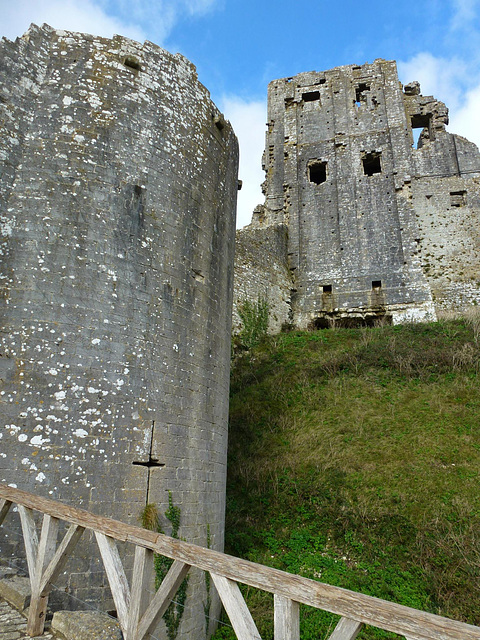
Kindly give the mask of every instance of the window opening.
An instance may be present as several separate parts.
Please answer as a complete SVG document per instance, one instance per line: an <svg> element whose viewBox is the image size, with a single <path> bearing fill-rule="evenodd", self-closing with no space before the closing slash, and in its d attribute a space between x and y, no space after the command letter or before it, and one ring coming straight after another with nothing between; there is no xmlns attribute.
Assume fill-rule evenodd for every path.
<svg viewBox="0 0 480 640"><path fill-rule="evenodd" d="M466 192L467 191L464 190L460 191L450 192L450 205L453 207L462 207L466 205Z"/></svg>
<svg viewBox="0 0 480 640"><path fill-rule="evenodd" d="M141 70L141 66L139 61L137 59L132 56L127 56L124 61L125 66L135 70Z"/></svg>
<svg viewBox="0 0 480 640"><path fill-rule="evenodd" d="M327 162L317 160L313 160L308 163L308 177L310 182L318 185L326 182L327 176Z"/></svg>
<svg viewBox="0 0 480 640"><path fill-rule="evenodd" d="M217 128L220 132L225 128L226 124L226 122L222 114L218 114L218 115L213 114L214 123Z"/></svg>
<svg viewBox="0 0 480 640"><path fill-rule="evenodd" d="M367 104L367 93L370 89L370 85L363 83L359 83L355 90L355 106L359 107Z"/></svg>
<svg viewBox="0 0 480 640"><path fill-rule="evenodd" d="M382 284L381 280L374 280L376 281L372 281L372 290L377 291L378 291L382 288Z"/></svg>
<svg viewBox="0 0 480 640"><path fill-rule="evenodd" d="M320 92L318 91L310 91L312 92L307 92L302 94L302 98L304 102L306 102L315 101L320 99Z"/></svg>
<svg viewBox="0 0 480 640"><path fill-rule="evenodd" d="M432 139L431 126L431 114L427 114L423 115L415 115L411 117L411 124L413 139L413 148L418 149L422 147L424 142Z"/></svg>
<svg viewBox="0 0 480 640"><path fill-rule="evenodd" d="M312 330L327 329L333 328L346 329L362 327L376 327L380 325L389 325L393 324L392 316L386 314L384 312L374 314L365 316L338 316L334 314L326 314L316 318L311 321L308 328Z"/></svg>
<svg viewBox="0 0 480 640"><path fill-rule="evenodd" d="M381 173L381 164L380 160L381 152L372 152L364 155L362 159L364 174L368 176L371 176L377 173Z"/></svg>
<svg viewBox="0 0 480 640"><path fill-rule="evenodd" d="M322 287L323 293L328 294L332 294L332 286L331 284L329 285L323 285Z"/></svg>

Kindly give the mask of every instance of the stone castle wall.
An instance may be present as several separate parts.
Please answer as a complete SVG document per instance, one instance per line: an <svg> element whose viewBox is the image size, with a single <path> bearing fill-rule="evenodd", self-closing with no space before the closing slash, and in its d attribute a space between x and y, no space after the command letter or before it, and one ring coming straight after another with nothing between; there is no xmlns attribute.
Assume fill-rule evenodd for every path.
<svg viewBox="0 0 480 640"><path fill-rule="evenodd" d="M239 333L242 323L237 309L247 301L256 302L260 299L267 301L269 310L269 331L276 334L292 322L291 313L291 278L286 256L287 248L287 229L284 224L266 226L256 225L252 234L252 227L239 229L236 234L235 268L234 307L232 329L234 333Z"/></svg>
<svg viewBox="0 0 480 640"><path fill-rule="evenodd" d="M330 322L369 323L385 317L395 322L433 320L437 309L461 309L480 302L480 239L478 229L480 194L480 155L476 146L459 136L447 133L448 111L443 103L421 95L418 82L402 87L398 79L395 62L378 60L371 64L340 67L324 72L309 72L271 82L268 91L268 126L264 159L266 196L261 216L254 215L254 223L241 232L254 244L260 228L284 224L288 231L286 256L291 273L291 314L296 327L327 326ZM421 132L418 146L414 141L414 130Z"/></svg>
<svg viewBox="0 0 480 640"><path fill-rule="evenodd" d="M170 495L181 513L180 536L192 543L223 549L232 286L238 154L237 139L198 80L195 68L182 55L172 55L149 42L142 45L116 35L112 40L56 30L32 27L23 38L0 43L0 268L1 301L0 366L0 481L136 525L146 502L155 503L163 517ZM87 542L82 561L70 566L66 586L81 599L107 608L104 575ZM191 576L180 636L204 638L208 626L203 607L207 600L203 575ZM15 552L13 544L2 543L2 555ZM219 604L214 602L210 613L215 617ZM162 517L163 526L168 534L170 524Z"/></svg>

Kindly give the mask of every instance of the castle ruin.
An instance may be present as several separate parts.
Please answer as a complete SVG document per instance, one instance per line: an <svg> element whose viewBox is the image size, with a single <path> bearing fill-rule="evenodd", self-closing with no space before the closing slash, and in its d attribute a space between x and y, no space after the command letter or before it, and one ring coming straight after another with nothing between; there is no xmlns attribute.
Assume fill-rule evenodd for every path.
<svg viewBox="0 0 480 640"><path fill-rule="evenodd" d="M180 512L180 537L190 542L223 550L233 261L237 181L238 145L231 127L215 107L191 63L148 42L142 45L120 36L108 39L57 30L33 26L13 43L3 38L0 44L0 236L1 265L0 402L0 481L135 525L146 503L156 504L166 533L172 528L163 515L171 499ZM68 565L65 588L83 601L107 610L113 608L98 555L86 542L82 560ZM186 606L178 636L204 638L220 607L199 572L189 578ZM18 552L18 538L10 534L1 544L2 557L9 558ZM127 574L132 561L123 551Z"/></svg>
<svg viewBox="0 0 480 640"><path fill-rule="evenodd" d="M267 297L271 311L271 331L277 331L284 325L300 328L373 324L381 319L395 323L435 320L437 310L461 310L480 302L480 232L478 223L480 208L480 154L476 146L462 137L447 132L448 109L432 97L421 96L418 82L401 87L394 61L377 60L371 64L342 66L325 72L309 72L271 82L268 89L268 120L263 164L267 176L264 184L265 204L256 208L251 225L237 232L235 305L247 298Z"/></svg>
<svg viewBox="0 0 480 640"><path fill-rule="evenodd" d="M238 151L235 135L198 80L195 69L182 55L172 55L148 41L142 45L120 36L109 39L55 30L33 27L21 39L0 42L0 273L2 297L0 344L0 481L134 524L147 503L154 503L162 515L171 500L181 513L180 537L205 547L223 548L231 314ZM418 83L400 85L394 62L378 60L371 64L307 73L270 83L265 162L265 204L257 208L250 226L237 232L235 302L265 296L270 303L272 332L287 326L308 327L432 320L439 309L460 310L480 302L479 248L480 154L474 144L445 130L449 118L444 104L420 94ZM191 577L178 637L207 637L220 605L198 572ZM63 586L82 600L105 609L111 608L100 563L87 544ZM13 534L0 544L4 558L18 554L18 541ZM127 572L132 559L124 554Z"/></svg>

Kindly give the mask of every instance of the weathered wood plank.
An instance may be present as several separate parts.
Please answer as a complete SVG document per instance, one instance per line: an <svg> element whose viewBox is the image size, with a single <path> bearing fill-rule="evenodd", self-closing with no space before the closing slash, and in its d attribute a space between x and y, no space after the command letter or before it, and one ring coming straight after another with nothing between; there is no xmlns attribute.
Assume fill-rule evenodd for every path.
<svg viewBox="0 0 480 640"><path fill-rule="evenodd" d="M6 499L19 505L45 513L64 520L73 524L77 524L86 528L103 533L121 541L126 541L128 534L136 532L143 532L144 539L147 541L154 541L159 534L101 516L96 515L84 510L69 506L56 501L31 494L22 490L5 485L0 483L0 498ZM141 546L149 546L144 544Z"/></svg>
<svg viewBox="0 0 480 640"><path fill-rule="evenodd" d="M37 636L42 634L44 629L46 611L48 603L48 594L41 595L40 585L42 576L45 569L51 561L54 556L58 532L59 519L46 514L44 514L40 540L38 544L35 570L33 578L31 581L31 601L30 605L26 631L31 636Z"/></svg>
<svg viewBox="0 0 480 640"><path fill-rule="evenodd" d="M418 640L466 640L480 640L480 628L379 599L321 583L227 555L103 517L13 488L0 484L0 498L44 512L123 541L128 541L185 563L284 597L352 619Z"/></svg>
<svg viewBox="0 0 480 640"><path fill-rule="evenodd" d="M153 631L168 607L181 584L185 578L191 566L175 560L167 573L155 595L142 618L138 626L137 633L134 640L143 640L147 635Z"/></svg>
<svg viewBox="0 0 480 640"><path fill-rule="evenodd" d="M149 599L149 592L153 587L153 574L154 562L153 551L137 546L135 549L135 555L132 579L130 606L128 614L127 631L125 636L125 640L137 640L137 633L138 625L148 605ZM148 633L145 638L152 637Z"/></svg>
<svg viewBox="0 0 480 640"><path fill-rule="evenodd" d="M114 538L95 531L97 542L103 562L116 608L118 619L123 632L125 634L127 629L128 613L130 602L130 590Z"/></svg>
<svg viewBox="0 0 480 640"><path fill-rule="evenodd" d="M275 640L300 640L300 607L298 603L282 596L275 594L274 597L274 636Z"/></svg>
<svg viewBox="0 0 480 640"><path fill-rule="evenodd" d="M354 640L360 632L363 626L363 624L347 618L341 618L329 639L330 640Z"/></svg>
<svg viewBox="0 0 480 640"><path fill-rule="evenodd" d="M51 589L52 584L61 573L72 552L82 535L85 529L77 525L71 525L57 549L51 561L45 570L40 581L39 590L41 595L47 595Z"/></svg>
<svg viewBox="0 0 480 640"><path fill-rule="evenodd" d="M237 583L217 574L211 573L212 579L222 601L223 605L237 636L238 640L262 640L249 610L241 593Z"/></svg>
<svg viewBox="0 0 480 640"><path fill-rule="evenodd" d="M0 525L2 524L12 504L12 502L5 499L1 499L3 500L0 500Z"/></svg>
<svg viewBox="0 0 480 640"><path fill-rule="evenodd" d="M31 587L33 591L33 584L35 573L38 545L38 537L32 509L19 504L18 509L20 517L23 534L24 543Z"/></svg>

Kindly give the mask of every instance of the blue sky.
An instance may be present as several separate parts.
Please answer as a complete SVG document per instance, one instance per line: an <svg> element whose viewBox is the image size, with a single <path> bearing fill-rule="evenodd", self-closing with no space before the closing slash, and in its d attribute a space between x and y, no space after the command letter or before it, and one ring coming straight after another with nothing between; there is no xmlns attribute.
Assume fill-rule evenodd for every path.
<svg viewBox="0 0 480 640"><path fill-rule="evenodd" d="M319 71L346 64L359 64L379 58L397 59L401 82L420 80L423 95L434 95L450 107L450 130L465 136L480 145L480 0L432 0L393 2L371 0L364 2L346 0L338 2L283 0L92 0L0 0L0 34L12 39L22 34L31 22L50 23L53 27L110 36L119 33L141 41L148 39L173 52L181 52L196 65L200 79L210 91L213 99L231 121L239 138L241 153L240 177L245 185L239 196L238 227L248 223L254 206L263 200L259 186L263 179L261 164L266 116L266 89L270 80L314 69Z"/></svg>

